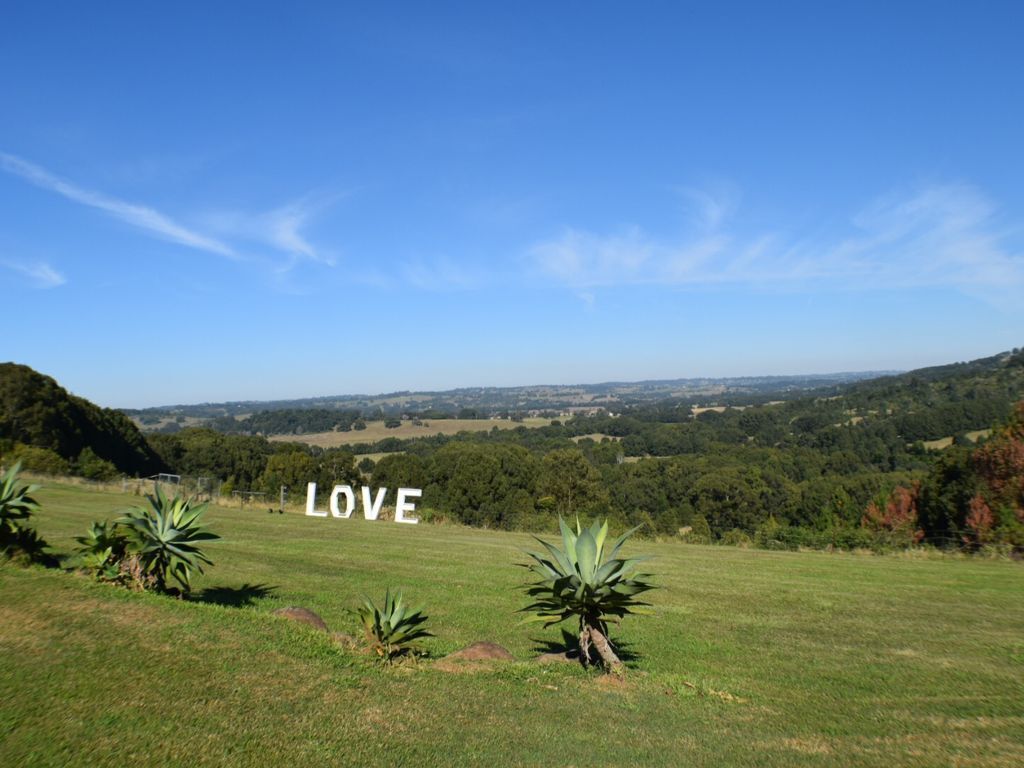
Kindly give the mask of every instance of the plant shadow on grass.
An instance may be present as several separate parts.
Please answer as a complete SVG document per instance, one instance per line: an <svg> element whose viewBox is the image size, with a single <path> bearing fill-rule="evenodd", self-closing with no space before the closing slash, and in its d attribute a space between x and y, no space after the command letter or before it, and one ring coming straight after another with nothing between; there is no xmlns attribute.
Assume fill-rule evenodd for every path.
<svg viewBox="0 0 1024 768"><path fill-rule="evenodd" d="M199 594L190 598L196 602L215 604L227 607L246 607L254 605L257 600L270 596L278 588L264 584L250 584L246 583L239 587L209 587L202 590Z"/></svg>
<svg viewBox="0 0 1024 768"><path fill-rule="evenodd" d="M532 651L537 654L561 654L574 661L579 661L578 636L562 627L560 640L552 640L532 638L534 645ZM622 662L627 663L638 661L639 655L630 650L630 643L612 640L612 645L615 652ZM596 653L592 649L592 663L599 663Z"/></svg>

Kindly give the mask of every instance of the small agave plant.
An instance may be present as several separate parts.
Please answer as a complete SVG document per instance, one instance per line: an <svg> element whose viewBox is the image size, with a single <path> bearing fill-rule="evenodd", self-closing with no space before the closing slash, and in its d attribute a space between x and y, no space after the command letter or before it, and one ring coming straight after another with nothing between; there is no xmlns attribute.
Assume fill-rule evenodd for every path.
<svg viewBox="0 0 1024 768"><path fill-rule="evenodd" d="M575 532L559 516L559 523L562 536L562 549L537 538L545 549L544 553L526 553L534 562L522 564L540 579L527 585L527 593L535 601L521 610L532 614L525 622L543 622L545 627L573 618L578 618L580 659L585 664L589 663L591 647L595 650L607 671L622 673L623 667L608 638L608 621L618 622L626 614L649 614L646 605L636 597L655 587L645 580L650 574L636 573L636 566L646 557L618 558L619 550L636 527L608 544L608 524L595 522L589 529L581 529L578 519Z"/></svg>
<svg viewBox="0 0 1024 768"><path fill-rule="evenodd" d="M363 605L356 612L362 622L367 643L383 662L388 663L399 657L415 650L415 641L433 635L422 626L428 617L419 610L410 610L404 603L401 591L396 591L393 597L389 588L386 592L383 608L378 608L370 598L363 596Z"/></svg>
<svg viewBox="0 0 1024 768"><path fill-rule="evenodd" d="M117 581L121 576L121 565L126 555L128 540L119 523L93 522L85 535L74 538L80 545L77 551L79 561L82 567L90 571L98 580Z"/></svg>
<svg viewBox="0 0 1024 768"><path fill-rule="evenodd" d="M152 577L157 591L166 592L169 577L178 582L184 594L191 590L191 576L193 571L203 572L202 564L212 565L212 561L201 551L197 543L221 539L218 535L203 529L199 520L206 508L206 503L196 505L191 498L186 499L176 496L168 500L158 487L153 495L147 495L151 507L130 509L117 523L126 527L130 533L129 552L138 555L143 572Z"/></svg>

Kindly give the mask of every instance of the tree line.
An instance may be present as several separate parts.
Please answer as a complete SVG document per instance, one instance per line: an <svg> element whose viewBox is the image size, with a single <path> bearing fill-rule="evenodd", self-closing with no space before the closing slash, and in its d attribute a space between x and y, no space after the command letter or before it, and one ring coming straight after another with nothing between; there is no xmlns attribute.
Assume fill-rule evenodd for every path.
<svg viewBox="0 0 1024 768"><path fill-rule="evenodd" d="M274 498L283 484L294 492L314 480L325 493L336 483L423 488L422 511L469 525L532 530L548 528L558 514L609 517L619 526L642 524L647 532L703 540L751 541L768 547L898 545L923 541L945 546L1022 546L1012 488L1020 476L1012 403L1024 395L1024 357L1017 351L1010 356L851 385L842 392L747 407L697 411L678 399L637 405L620 414L601 413L552 421L548 426L399 440L395 438L339 449L323 449L297 443L270 443L261 435L192 428L143 438L125 418L68 395L51 380L27 369L6 371L0 389L5 416L0 448L5 460L20 459L30 468L95 476L166 471L217 479L222 491L260 491ZM249 415L248 427L304 429L306 425L355 428L360 412L323 409L310 414L273 411ZM926 449L922 440L953 436L955 445L940 454ZM963 432L995 426L991 439L977 446L964 438ZM389 453L377 463L357 455L372 452ZM100 438L88 430L107 429Z"/></svg>

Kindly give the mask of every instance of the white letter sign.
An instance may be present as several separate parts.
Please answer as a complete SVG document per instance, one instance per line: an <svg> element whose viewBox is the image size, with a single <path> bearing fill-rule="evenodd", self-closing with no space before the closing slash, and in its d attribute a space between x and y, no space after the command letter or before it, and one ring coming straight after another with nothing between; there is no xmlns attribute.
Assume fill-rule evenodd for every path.
<svg viewBox="0 0 1024 768"><path fill-rule="evenodd" d="M330 510L333 517L346 519L351 517L355 507L355 497L351 487L347 485L339 485L334 487L330 499ZM339 495L344 495L346 498L346 508L344 514L340 510L338 500Z"/></svg>
<svg viewBox="0 0 1024 768"><path fill-rule="evenodd" d="M419 519L415 517L406 517L405 513L415 511L415 502L406 501L406 497L415 498L419 498L422 494L421 489L403 488L399 488L397 492L397 498L395 510L395 522L414 524L418 523Z"/></svg>
<svg viewBox="0 0 1024 768"><path fill-rule="evenodd" d="M387 492L387 488L378 489L375 499L371 500L371 488L364 486L362 488L362 497L364 518L368 520L377 520Z"/></svg>
<svg viewBox="0 0 1024 768"><path fill-rule="evenodd" d="M307 486L306 515L312 516L327 517L327 511L319 511L315 510L316 483L310 482Z"/></svg>
<svg viewBox="0 0 1024 768"><path fill-rule="evenodd" d="M336 485L332 490L329 501L329 511L315 509L317 484L312 482L307 484L306 516L325 517L329 514L335 518L350 519L356 506L356 498L353 488L348 485ZM415 502L410 500L422 497L422 490L413 488L398 488L395 512L395 523L417 524L420 519L409 514L415 511ZM361 500L365 519L373 521L378 520L387 494L388 488L379 488L374 495L369 487L361 486ZM345 496L345 507L342 511L340 499Z"/></svg>

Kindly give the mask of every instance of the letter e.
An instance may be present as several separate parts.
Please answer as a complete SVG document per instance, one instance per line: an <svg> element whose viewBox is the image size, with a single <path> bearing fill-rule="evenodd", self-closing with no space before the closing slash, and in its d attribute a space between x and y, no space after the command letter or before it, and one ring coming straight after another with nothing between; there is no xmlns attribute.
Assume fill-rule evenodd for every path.
<svg viewBox="0 0 1024 768"><path fill-rule="evenodd" d="M422 493L421 489L407 488L399 488L397 492L397 498L395 512L395 523L404 523L415 524L419 522L419 518L415 517L406 517L406 512L415 512L415 502L406 501L406 497L417 498L421 497Z"/></svg>

